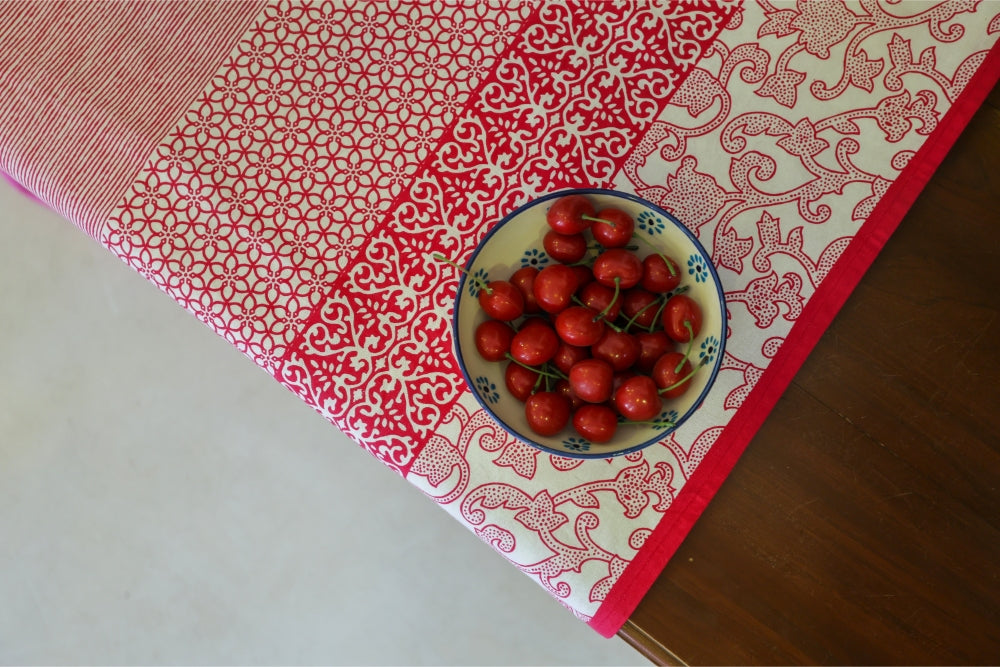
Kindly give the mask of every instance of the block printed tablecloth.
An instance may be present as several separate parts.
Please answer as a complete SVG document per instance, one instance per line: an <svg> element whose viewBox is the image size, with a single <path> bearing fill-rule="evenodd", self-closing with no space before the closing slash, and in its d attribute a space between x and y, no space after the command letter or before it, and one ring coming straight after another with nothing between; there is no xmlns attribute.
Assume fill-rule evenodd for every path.
<svg viewBox="0 0 1000 667"><path fill-rule="evenodd" d="M335 2L5 3L0 31L0 169L95 238L442 507L602 634L616 632L685 536L809 351L1000 73L995 43L1000 30L1000 6L985 2L645 2ZM569 187L609 187L636 193L675 213L709 249L724 284L731 332L716 387L696 416L658 445L625 457L583 461L547 456L510 437L473 401L454 360L449 320L457 277L430 254L466 258L492 223L533 196ZM526 253L524 263L545 263L544 255Z"/></svg>

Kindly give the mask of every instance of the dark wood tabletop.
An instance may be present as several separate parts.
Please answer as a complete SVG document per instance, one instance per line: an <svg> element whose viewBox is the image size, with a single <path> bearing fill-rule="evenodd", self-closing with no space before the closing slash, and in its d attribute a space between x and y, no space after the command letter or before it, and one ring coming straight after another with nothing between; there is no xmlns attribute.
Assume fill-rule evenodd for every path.
<svg viewBox="0 0 1000 667"><path fill-rule="evenodd" d="M1000 664L1000 86L989 96L796 376L684 543L619 634L658 664Z"/></svg>

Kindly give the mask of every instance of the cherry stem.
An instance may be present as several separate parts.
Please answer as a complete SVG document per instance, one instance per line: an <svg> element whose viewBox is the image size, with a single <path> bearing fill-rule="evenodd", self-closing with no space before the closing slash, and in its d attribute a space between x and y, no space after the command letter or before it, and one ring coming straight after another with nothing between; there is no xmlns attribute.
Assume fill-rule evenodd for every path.
<svg viewBox="0 0 1000 667"><path fill-rule="evenodd" d="M516 364L534 372L542 376L559 378L559 376L537 367L531 366L517 360L509 352L504 356L509 360ZM536 387L538 381L536 379Z"/></svg>
<svg viewBox="0 0 1000 667"><path fill-rule="evenodd" d="M435 260L443 262L452 266L467 276L482 290L491 295L494 291L483 280L471 274L464 268L459 265L455 262L437 253L433 253L432 256Z"/></svg>
<svg viewBox="0 0 1000 667"><path fill-rule="evenodd" d="M694 367L690 373L680 380L669 386L658 390L660 394L670 391L679 387L688 381L705 365L706 361L704 360Z"/></svg>
<svg viewBox="0 0 1000 667"><path fill-rule="evenodd" d="M608 225L612 227L612 228L616 228L616 224L612 221L600 218L587 215L582 215L581 219L593 222L600 222Z"/></svg>
<svg viewBox="0 0 1000 667"><path fill-rule="evenodd" d="M633 233L633 237L637 239L651 248L663 259L672 277L676 277L677 272L672 261L667 258L662 252L660 252L652 242L636 233Z"/></svg>
<svg viewBox="0 0 1000 667"><path fill-rule="evenodd" d="M622 329L607 319L602 317L599 313L593 319L595 322L599 319L604 319L605 324L612 329L617 332L622 332ZM591 308L591 307L574 294L571 298L573 302L584 307Z"/></svg>
<svg viewBox="0 0 1000 667"><path fill-rule="evenodd" d="M628 320L624 326L624 329L627 331L634 323L636 319L649 308L654 305L659 304L662 309L663 305L658 298L657 300L652 301L644 306L638 311ZM655 325L656 318L654 316L653 323Z"/></svg>
<svg viewBox="0 0 1000 667"><path fill-rule="evenodd" d="M594 321L604 318L619 297L620 291L620 276L615 276L614 281L615 285L615 289L613 297L605 307L594 319Z"/></svg>
<svg viewBox="0 0 1000 667"><path fill-rule="evenodd" d="M689 335L688 346L685 355L679 362L675 369L675 373L679 373L682 369L683 365L688 359L693 349L694 336L693 327L690 320L684 320L683 325Z"/></svg>
<svg viewBox="0 0 1000 667"><path fill-rule="evenodd" d="M669 299L664 299L660 302L660 306L652 321L652 322L648 328L648 331L652 333L654 331L656 323L658 322L665 307Z"/></svg>

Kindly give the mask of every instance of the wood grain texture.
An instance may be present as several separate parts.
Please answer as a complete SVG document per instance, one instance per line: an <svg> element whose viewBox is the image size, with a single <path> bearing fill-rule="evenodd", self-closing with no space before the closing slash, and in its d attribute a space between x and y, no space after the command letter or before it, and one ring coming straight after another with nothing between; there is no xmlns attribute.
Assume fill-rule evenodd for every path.
<svg viewBox="0 0 1000 667"><path fill-rule="evenodd" d="M995 664L1000 658L1000 248L1000 91L997 87L983 105L805 363L712 502L619 635L658 664Z"/></svg>

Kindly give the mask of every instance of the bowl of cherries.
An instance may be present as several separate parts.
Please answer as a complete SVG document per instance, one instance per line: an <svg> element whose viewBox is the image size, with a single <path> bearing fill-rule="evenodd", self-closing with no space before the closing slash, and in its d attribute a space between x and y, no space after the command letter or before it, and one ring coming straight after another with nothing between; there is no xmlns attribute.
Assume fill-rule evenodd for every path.
<svg viewBox="0 0 1000 667"><path fill-rule="evenodd" d="M509 433L528 444L555 455L574 458L604 458L631 453L660 441L690 418L711 389L722 362L727 329L724 295L716 270L696 237L669 213L638 197L615 190L565 190L537 198L513 211L485 235L462 270L452 319L457 359L470 388L482 407Z"/></svg>

